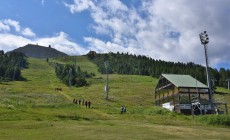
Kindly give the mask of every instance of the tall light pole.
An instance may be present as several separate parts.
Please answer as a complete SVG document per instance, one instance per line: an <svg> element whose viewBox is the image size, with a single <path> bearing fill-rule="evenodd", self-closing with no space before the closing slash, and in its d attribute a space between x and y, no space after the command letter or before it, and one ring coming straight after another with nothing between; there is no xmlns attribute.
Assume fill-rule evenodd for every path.
<svg viewBox="0 0 230 140"><path fill-rule="evenodd" d="M204 32L199 34L200 40L202 45L203 43L205 52L206 68L207 82L208 85L210 97L210 101L212 112L214 108L213 105L213 96L210 80L209 66L208 61L207 47L208 41L209 43L209 38L207 33L206 32L205 30Z"/></svg>
<svg viewBox="0 0 230 140"><path fill-rule="evenodd" d="M105 88L106 94L106 100L108 100L108 89L109 91L108 84L108 69L109 65L108 61L105 61L104 63L106 70L106 84Z"/></svg>
<svg viewBox="0 0 230 140"><path fill-rule="evenodd" d="M226 80L228 83L228 91L230 87L230 79L226 79Z"/></svg>

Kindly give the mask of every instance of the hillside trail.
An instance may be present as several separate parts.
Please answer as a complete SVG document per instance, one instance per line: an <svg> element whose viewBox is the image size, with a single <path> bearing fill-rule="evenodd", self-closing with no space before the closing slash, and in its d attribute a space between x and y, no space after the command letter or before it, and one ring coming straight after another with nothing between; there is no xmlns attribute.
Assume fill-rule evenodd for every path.
<svg viewBox="0 0 230 140"><path fill-rule="evenodd" d="M64 91L55 91L55 88L58 88L67 89L66 85L62 84L56 76L55 72L54 67L50 66L47 62L41 59L37 59L31 58L29 60L29 69L27 69L27 74L25 75L24 76L29 79L32 84L30 85L38 85L45 89L48 87L50 88L51 92L51 93L60 94L66 98L67 100L71 101L73 98ZM35 79L37 80L34 80Z"/></svg>
<svg viewBox="0 0 230 140"><path fill-rule="evenodd" d="M57 91L60 94L67 98L66 99L68 99L69 101L72 101L72 99L74 98L67 94L66 92L63 91ZM57 84L54 84L53 77L51 77L51 75L49 75L50 87L54 89L57 88ZM62 84L63 87L66 85ZM57 78L57 77L56 77ZM57 80L57 79L56 79Z"/></svg>

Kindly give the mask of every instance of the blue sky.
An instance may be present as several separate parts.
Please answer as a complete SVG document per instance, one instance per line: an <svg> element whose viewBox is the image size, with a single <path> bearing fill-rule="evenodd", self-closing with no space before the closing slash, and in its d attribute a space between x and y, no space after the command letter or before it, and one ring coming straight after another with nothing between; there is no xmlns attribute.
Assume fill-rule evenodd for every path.
<svg viewBox="0 0 230 140"><path fill-rule="evenodd" d="M62 51L70 55L81 55L85 54L90 50L94 50L101 53L112 52L128 52L132 54L145 55L153 58L167 61L182 62L192 62L205 65L204 49L199 40L199 35L202 31L207 30L210 40L208 48L209 58L209 64L215 68L223 67L230 70L230 6L230 1L226 0L214 0L210 2L209 0L195 0L191 1L177 0L170 1L168 0L0 0L0 50L9 51L27 44L32 43L46 46L50 45L58 50Z"/></svg>

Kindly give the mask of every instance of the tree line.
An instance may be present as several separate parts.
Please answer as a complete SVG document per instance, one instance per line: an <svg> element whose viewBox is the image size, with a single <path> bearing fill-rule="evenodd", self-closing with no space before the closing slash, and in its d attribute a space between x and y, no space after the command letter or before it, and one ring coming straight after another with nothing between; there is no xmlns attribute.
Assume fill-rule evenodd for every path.
<svg viewBox="0 0 230 140"><path fill-rule="evenodd" d="M0 56L0 81L9 81L18 80L22 80L23 78L21 74L21 70L24 68L27 68L28 66L27 56L26 56L22 53L18 52L6 53L5 55L3 51L1 51Z"/></svg>
<svg viewBox="0 0 230 140"><path fill-rule="evenodd" d="M146 56L140 55L135 55L127 53L118 53L120 52L115 53L109 52L111 53L93 55L89 53L88 58L95 63L98 67L98 71L105 75L106 71L104 63L105 61L109 61L109 65L108 69L110 74L116 73L119 74L140 75L145 75L154 77L159 78L159 77L162 73L173 74L187 74L192 76L200 81L204 83L207 83L206 76L206 70L204 66L198 64L194 64L193 62L184 63L178 62L177 63L160 60L156 60L152 58ZM228 69L220 68L220 70L209 68L210 72L212 84L216 86L227 87L227 84L226 79L230 78L230 70Z"/></svg>
<svg viewBox="0 0 230 140"><path fill-rule="evenodd" d="M96 74L90 73L89 73L86 71L82 71L79 65L76 69L76 67L75 65L63 64L56 63L55 66L55 72L57 77L65 84L69 86L74 86L79 87L88 86L89 84L86 79L89 78L90 78Z"/></svg>

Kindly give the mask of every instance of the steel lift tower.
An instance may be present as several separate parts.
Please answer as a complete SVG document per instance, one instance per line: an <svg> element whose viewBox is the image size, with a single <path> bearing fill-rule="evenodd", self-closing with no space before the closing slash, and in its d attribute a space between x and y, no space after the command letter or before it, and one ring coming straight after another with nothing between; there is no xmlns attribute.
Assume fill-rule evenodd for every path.
<svg viewBox="0 0 230 140"><path fill-rule="evenodd" d="M106 99L107 101L109 97L108 96L109 89L108 82L108 71L109 65L108 61L105 61L104 63L106 70L106 84L105 88L106 94Z"/></svg>
<svg viewBox="0 0 230 140"><path fill-rule="evenodd" d="M228 85L228 91L230 87L230 79L225 80L227 81Z"/></svg>

